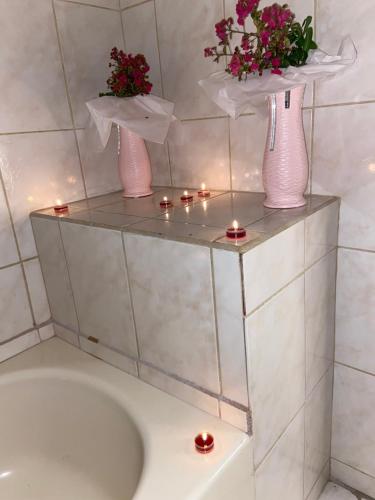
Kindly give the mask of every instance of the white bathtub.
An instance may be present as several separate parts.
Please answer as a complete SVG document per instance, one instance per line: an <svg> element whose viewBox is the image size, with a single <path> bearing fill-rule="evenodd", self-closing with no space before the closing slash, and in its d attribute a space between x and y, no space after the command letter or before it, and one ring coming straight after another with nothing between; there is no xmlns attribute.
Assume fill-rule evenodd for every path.
<svg viewBox="0 0 375 500"><path fill-rule="evenodd" d="M0 499L7 500L199 500L236 500L249 499L252 486L251 471L251 441L246 434L82 352L58 339L54 338L0 365ZM193 437L201 430L209 430L215 437L215 450L209 455L200 455L194 451Z"/></svg>

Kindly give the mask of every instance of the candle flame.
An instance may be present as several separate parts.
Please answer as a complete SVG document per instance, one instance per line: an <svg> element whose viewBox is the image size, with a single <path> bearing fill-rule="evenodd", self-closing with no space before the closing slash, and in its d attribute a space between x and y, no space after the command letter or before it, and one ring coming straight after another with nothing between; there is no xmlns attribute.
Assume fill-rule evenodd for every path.
<svg viewBox="0 0 375 500"><path fill-rule="evenodd" d="M61 206L62 205L62 201L60 199L56 199L56 204L57 206Z"/></svg>
<svg viewBox="0 0 375 500"><path fill-rule="evenodd" d="M207 432L203 432L202 435L202 439L203 441L207 441L208 435L208 433Z"/></svg>
<svg viewBox="0 0 375 500"><path fill-rule="evenodd" d="M205 183L202 183L201 185L201 189L204 190L206 189L206 187Z"/></svg>
<svg viewBox="0 0 375 500"><path fill-rule="evenodd" d="M183 194L185 195L183 196L187 196L188 195L188 191L186 189Z"/></svg>
<svg viewBox="0 0 375 500"><path fill-rule="evenodd" d="M235 230L237 230L239 228L239 224L237 220L234 220L232 225Z"/></svg>
<svg viewBox="0 0 375 500"><path fill-rule="evenodd" d="M168 200L166 196L163 197L164 202L167 202Z"/></svg>

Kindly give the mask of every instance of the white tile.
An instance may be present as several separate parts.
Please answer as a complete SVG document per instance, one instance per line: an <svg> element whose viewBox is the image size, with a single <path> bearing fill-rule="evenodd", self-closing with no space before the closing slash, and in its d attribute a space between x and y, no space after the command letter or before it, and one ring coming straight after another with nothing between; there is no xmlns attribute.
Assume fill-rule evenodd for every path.
<svg viewBox="0 0 375 500"><path fill-rule="evenodd" d="M220 109L207 97L202 88L198 85L198 81L223 68L223 64L219 65L204 57L203 51L206 46L213 46L216 42L214 24L223 18L223 5L222 0L190 0L188 7L184 0L156 0L157 20L162 73L165 98L176 103L176 116L180 119L224 115L225 113Z"/></svg>
<svg viewBox="0 0 375 500"><path fill-rule="evenodd" d="M336 484L329 482L326 486L319 500L356 500L356 497L348 490Z"/></svg>
<svg viewBox="0 0 375 500"><path fill-rule="evenodd" d="M38 259L34 259L23 263L28 287L35 320L37 324L47 321L50 317L50 310L40 264Z"/></svg>
<svg viewBox="0 0 375 500"><path fill-rule="evenodd" d="M306 382L307 394L311 391L332 363L334 356L335 332L335 308L336 286L336 251L334 250L314 265L306 272L305 279L305 306L306 338Z"/></svg>
<svg viewBox="0 0 375 500"><path fill-rule="evenodd" d="M336 360L343 363L366 371L375 374L375 253L348 250L340 249L337 283L336 336Z"/></svg>
<svg viewBox="0 0 375 500"><path fill-rule="evenodd" d="M78 334L70 330L65 328L60 325L54 324L55 335L61 339L77 347L79 347L79 338Z"/></svg>
<svg viewBox="0 0 375 500"><path fill-rule="evenodd" d="M358 61L342 75L331 80L319 82L317 88L317 104L330 104L342 102L362 101L374 99L375 93L373 78L375 71L375 63L371 45L373 25L374 7L372 0L361 0L361 2L353 2L349 0L320 0L317 4L317 40L320 48L327 52L336 54L342 39L345 35L350 34L358 51ZM356 19L362 22L352 22ZM358 130L355 135L358 136Z"/></svg>
<svg viewBox="0 0 375 500"><path fill-rule="evenodd" d="M55 336L55 333L53 324L49 324L39 328L39 334L41 341L44 341L49 339Z"/></svg>
<svg viewBox="0 0 375 500"><path fill-rule="evenodd" d="M215 285L216 310L219 346L221 378L223 395L232 400L248 406L247 376L243 314L242 280L241 276L240 259L237 253L214 249L213 254Z"/></svg>
<svg viewBox="0 0 375 500"><path fill-rule="evenodd" d="M375 405L375 377L342 365L336 364L335 369L332 449L332 457L352 467L375 477L375 461L374 457L375 441L375 420L373 416Z"/></svg>
<svg viewBox="0 0 375 500"><path fill-rule="evenodd" d="M0 246L1 250L0 255L0 267L2 267L14 263L19 260L18 255L16 244L12 228L7 205L2 187L0 186Z"/></svg>
<svg viewBox="0 0 375 500"><path fill-rule="evenodd" d="M330 461L328 461L311 491L307 498L307 500L319 500L322 492L324 489L329 479L330 475Z"/></svg>
<svg viewBox="0 0 375 500"><path fill-rule="evenodd" d="M40 262L48 295L49 302L53 319L73 330L78 331L78 323L75 310L75 306L62 242L58 223L57 221L33 217L32 222L34 232L37 245Z"/></svg>
<svg viewBox="0 0 375 500"><path fill-rule="evenodd" d="M255 474L255 480L256 498L260 500L271 500L280 498L281 493L283 498L290 500L301 500L303 497L303 489L304 433L303 411L302 409L291 423L286 431L279 440L266 459L258 469Z"/></svg>
<svg viewBox="0 0 375 500"><path fill-rule="evenodd" d="M140 53L145 55L147 62L150 67L149 80L153 85L152 94L162 97L162 90L160 64L156 28L155 11L154 1L141 4L131 9L128 9L122 12L124 27L126 48L127 52L134 54Z"/></svg>
<svg viewBox="0 0 375 500"><path fill-rule="evenodd" d="M33 324L28 298L21 266L19 264L0 270L0 316L1 320L0 335L0 342L3 342L31 328Z"/></svg>
<svg viewBox="0 0 375 500"><path fill-rule="evenodd" d="M339 212L339 203L338 201L318 211L306 219L305 224L305 264L306 268L310 266L337 246Z"/></svg>
<svg viewBox="0 0 375 500"><path fill-rule="evenodd" d="M156 186L167 186L171 185L171 176L170 169L168 148L167 143L163 144L163 145L155 143L150 142L146 142L146 146L149 154L152 172L152 184Z"/></svg>
<svg viewBox="0 0 375 500"><path fill-rule="evenodd" d="M246 335L250 401L253 417L254 447L254 458L256 467L260 463L266 454L289 423L303 403L305 398L305 350L304 327L304 280L303 275L292 283L246 319Z"/></svg>
<svg viewBox="0 0 375 500"><path fill-rule="evenodd" d="M0 132L16 132L68 128L72 126L70 114L65 87L51 1L47 0L40 0L36 2L32 0L15 1L11 0L3 0L1 5L2 27L0 34L0 43L2 50L0 69L0 78L2 90L0 121Z"/></svg>
<svg viewBox="0 0 375 500"><path fill-rule="evenodd" d="M109 141L104 151L100 151L98 147L99 143L93 144L90 139L91 135L85 130L77 130L77 136L86 188L88 197L95 196L122 189L121 183L118 170L118 135L117 128L114 127L111 134Z"/></svg>
<svg viewBox="0 0 375 500"><path fill-rule="evenodd" d="M121 232L107 229L86 226L63 222L61 229L79 322L81 334L87 337L92 336L96 337L104 346L118 350L125 354L136 357L137 349L133 317L122 240Z"/></svg>
<svg viewBox="0 0 375 500"><path fill-rule="evenodd" d="M141 359L159 367L169 373L177 375L211 391L219 393L218 365L211 272L210 249L202 246L169 241L127 233L124 236L130 283L133 300L136 325Z"/></svg>
<svg viewBox="0 0 375 500"><path fill-rule="evenodd" d="M40 342L37 330L34 330L23 335L0 346L0 362L4 361L36 345Z"/></svg>
<svg viewBox="0 0 375 500"><path fill-rule="evenodd" d="M4 136L0 137L0 151L1 161L0 165L11 210L21 254L24 259L36 256L36 251L29 218L30 211L38 209L55 204L57 199L64 201L73 201L84 197L84 192L77 149L73 132L69 131L25 134Z"/></svg>
<svg viewBox="0 0 375 500"><path fill-rule="evenodd" d="M75 122L75 126L84 127L87 123L88 113L85 103L89 100L97 97L99 93L107 90L106 81L110 75L108 64L110 60L110 52L113 47L123 48L121 21L120 16L117 12L105 9L87 7L82 5L64 2L57 0L55 4L58 27L61 40L65 69Z"/></svg>
<svg viewBox="0 0 375 500"><path fill-rule="evenodd" d="M81 349L90 354L96 357L101 359L106 362L134 376L138 376L137 362L121 354L98 343L93 342L89 340L82 336L80 336L80 343Z"/></svg>
<svg viewBox="0 0 375 500"><path fill-rule="evenodd" d="M163 391L176 397L214 416L219 416L218 400L192 387L166 375L144 364L140 364L140 378L144 381L158 388Z"/></svg>
<svg viewBox="0 0 375 500"><path fill-rule="evenodd" d="M268 119L266 114L259 113L254 115L240 117L236 120L230 119L231 166L232 174L232 186L233 190L263 192L262 170L264 151L266 140ZM307 148L309 155L311 144L311 110L306 110L303 115Z"/></svg>
<svg viewBox="0 0 375 500"><path fill-rule="evenodd" d="M230 424L238 428L244 432L248 432L247 412L246 412L224 402L225 401L220 401L220 413L221 419Z"/></svg>
<svg viewBox="0 0 375 500"><path fill-rule="evenodd" d="M204 120L181 122L174 122L171 126L168 138L173 184L177 186L199 187L203 181L209 189L220 189L225 190L230 188L229 149L228 119L210 119Z"/></svg>
<svg viewBox="0 0 375 500"><path fill-rule="evenodd" d="M363 493L372 497L375 497L375 477L372 477L360 471L346 465L332 458L331 463L331 475L334 480L338 480L359 491Z"/></svg>
<svg viewBox="0 0 375 500"><path fill-rule="evenodd" d="M375 250L375 233L372 229L375 224L375 199L373 192L375 177L375 157L372 142L372 131L375 126L375 104L362 104L364 105L345 106L316 109L315 116L314 159L312 182L313 192L317 194L335 194L341 197L339 244L343 246Z"/></svg>
<svg viewBox="0 0 375 500"><path fill-rule="evenodd" d="M270 239L246 253L243 258L244 283L245 295L246 313L248 314L302 272L304 267L304 222L302 221Z"/></svg>
<svg viewBox="0 0 375 500"><path fill-rule="evenodd" d="M322 470L330 457L331 445L332 398L333 384L333 367L331 367L316 387L306 402L305 409L305 454L304 477L304 493L305 497L310 493Z"/></svg>

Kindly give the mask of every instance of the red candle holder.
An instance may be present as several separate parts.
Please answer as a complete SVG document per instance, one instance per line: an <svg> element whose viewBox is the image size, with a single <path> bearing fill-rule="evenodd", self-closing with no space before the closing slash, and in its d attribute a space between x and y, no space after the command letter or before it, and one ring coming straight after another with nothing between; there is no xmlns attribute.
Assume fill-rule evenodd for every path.
<svg viewBox="0 0 375 500"><path fill-rule="evenodd" d="M195 438L195 447L198 452L204 454L210 453L213 450L214 446L214 437L210 434L206 432L203 432L198 434Z"/></svg>
<svg viewBox="0 0 375 500"><path fill-rule="evenodd" d="M188 191L184 191L183 195L180 197L181 201L185 203L189 203L193 201L193 197L194 198L192 194L188 193Z"/></svg>
<svg viewBox="0 0 375 500"><path fill-rule="evenodd" d="M65 213L69 211L69 208L67 204L59 204L54 207L54 212L58 214Z"/></svg>
<svg viewBox="0 0 375 500"><path fill-rule="evenodd" d="M240 240L245 238L247 233L246 234L246 230L242 227L239 227L238 223L237 221L233 221L233 225L227 229L226 234L227 238L231 240Z"/></svg>
<svg viewBox="0 0 375 500"><path fill-rule="evenodd" d="M165 196L161 202L160 200L160 207L163 208L169 208L173 206L173 202L166 197Z"/></svg>
<svg viewBox="0 0 375 500"><path fill-rule="evenodd" d="M209 197L210 197L210 191L206 189L206 187L204 183L202 183L201 188L198 192L198 197L204 198Z"/></svg>

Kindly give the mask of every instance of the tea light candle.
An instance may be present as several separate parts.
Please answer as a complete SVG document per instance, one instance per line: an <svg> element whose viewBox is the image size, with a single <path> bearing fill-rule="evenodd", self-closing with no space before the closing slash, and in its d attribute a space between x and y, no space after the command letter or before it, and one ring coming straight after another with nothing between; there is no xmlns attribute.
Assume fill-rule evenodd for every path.
<svg viewBox="0 0 375 500"><path fill-rule="evenodd" d="M214 437L210 434L206 432L202 432L195 437L195 447L198 452L204 454L209 453L213 450L214 446Z"/></svg>
<svg viewBox="0 0 375 500"><path fill-rule="evenodd" d="M60 201L62 200L57 199L56 201L56 205L54 208L55 213L63 213L68 211L69 209L67 204L64 204Z"/></svg>
<svg viewBox="0 0 375 500"><path fill-rule="evenodd" d="M193 201L193 195L188 192L189 191L184 191L184 192L180 199L181 199L181 201L185 203L189 203L189 202Z"/></svg>
<svg viewBox="0 0 375 500"><path fill-rule="evenodd" d="M246 237L246 231L244 228L240 227L238 223L235 219L232 224L232 227L229 227L226 232L226 235L228 239L235 240L242 239Z"/></svg>
<svg viewBox="0 0 375 500"><path fill-rule="evenodd" d="M164 196L162 201L160 201L160 207L163 208L168 208L173 206L173 202L170 200L165 196Z"/></svg>
<svg viewBox="0 0 375 500"><path fill-rule="evenodd" d="M210 196L210 191L206 189L206 187L205 183L202 183L201 186L201 190L198 191L198 196L204 198L205 198Z"/></svg>

